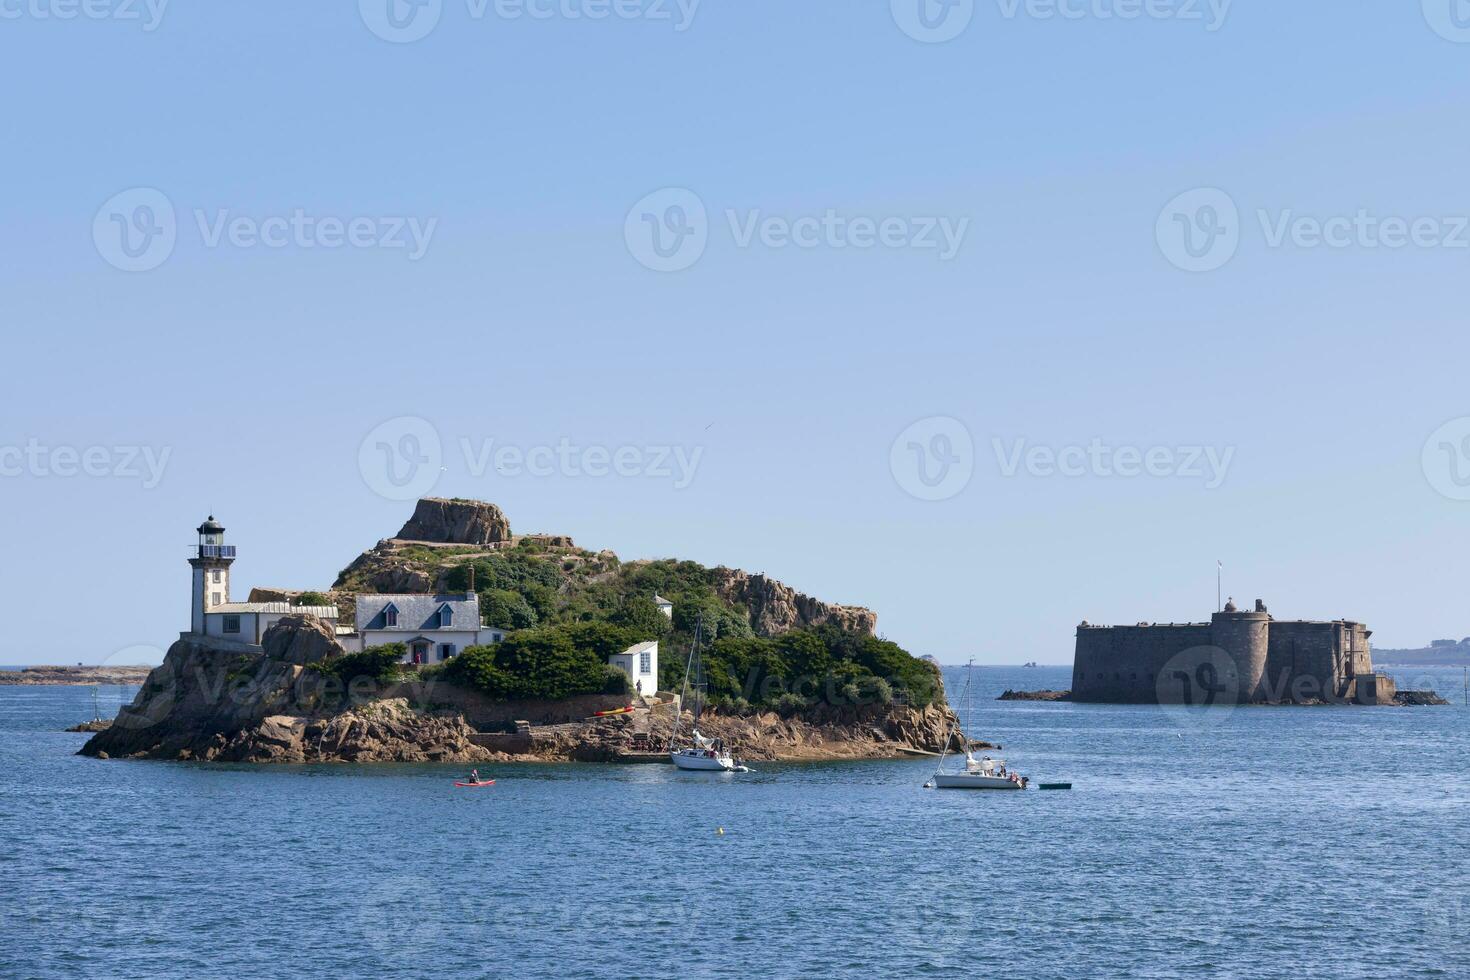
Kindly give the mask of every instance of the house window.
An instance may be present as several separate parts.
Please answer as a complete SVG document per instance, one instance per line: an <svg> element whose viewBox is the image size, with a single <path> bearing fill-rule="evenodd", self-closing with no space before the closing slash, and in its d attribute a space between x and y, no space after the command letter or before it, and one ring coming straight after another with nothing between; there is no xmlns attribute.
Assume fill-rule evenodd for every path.
<svg viewBox="0 0 1470 980"><path fill-rule="evenodd" d="M647 674L651 673L651 652L645 651L640 653L639 662L639 670L640 674Z"/></svg>
<svg viewBox="0 0 1470 980"><path fill-rule="evenodd" d="M223 617L223 632L228 634L233 633L238 634L240 631L240 616L236 615L227 615Z"/></svg>
<svg viewBox="0 0 1470 980"><path fill-rule="evenodd" d="M383 611L385 626L391 628L397 626L397 610L391 604Z"/></svg>
<svg viewBox="0 0 1470 980"><path fill-rule="evenodd" d="M440 644L440 660L447 660L453 658L456 652L456 648L454 644Z"/></svg>
<svg viewBox="0 0 1470 980"><path fill-rule="evenodd" d="M218 569L212 570L212 580L216 585L222 581L222 572Z"/></svg>
<svg viewBox="0 0 1470 980"><path fill-rule="evenodd" d="M440 609L440 628L448 628L452 623L453 614L451 609L447 604Z"/></svg>
<svg viewBox="0 0 1470 980"><path fill-rule="evenodd" d="M212 594L211 605L217 605L221 604L221 594L218 592L213 592Z"/></svg>

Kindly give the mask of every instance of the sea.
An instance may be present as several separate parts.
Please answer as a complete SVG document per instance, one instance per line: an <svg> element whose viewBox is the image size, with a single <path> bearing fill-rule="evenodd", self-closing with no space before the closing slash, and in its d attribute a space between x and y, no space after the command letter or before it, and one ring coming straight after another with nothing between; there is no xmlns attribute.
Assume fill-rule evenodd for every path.
<svg viewBox="0 0 1470 980"><path fill-rule="evenodd" d="M630 977L1351 978L1470 977L1470 721L1460 669L1415 669L1400 685L1433 686L1456 703L1439 708L1259 707L1187 709L994 701L1001 690L1069 687L1069 667L946 668L947 686L973 735L1003 744L996 753L1037 782L1071 782L1071 791L983 792L925 790L934 760L759 765L743 776L683 773L666 766L482 765L494 787L455 789L462 765L258 766L90 759L75 754L88 736L61 730L93 716L93 687L0 687L0 978ZM110 717L134 689L95 688L103 715Z"/></svg>

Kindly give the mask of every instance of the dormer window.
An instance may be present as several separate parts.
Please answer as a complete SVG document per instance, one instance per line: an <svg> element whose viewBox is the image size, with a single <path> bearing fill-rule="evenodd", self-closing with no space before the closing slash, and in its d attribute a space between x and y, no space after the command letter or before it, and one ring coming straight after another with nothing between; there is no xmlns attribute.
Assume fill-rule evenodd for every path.
<svg viewBox="0 0 1470 980"><path fill-rule="evenodd" d="M453 614L451 607L446 603L440 610L440 628L443 629L449 628L452 624Z"/></svg>
<svg viewBox="0 0 1470 980"><path fill-rule="evenodd" d="M386 628L393 628L397 626L398 616L398 612L395 606L391 603L383 610L384 624Z"/></svg>

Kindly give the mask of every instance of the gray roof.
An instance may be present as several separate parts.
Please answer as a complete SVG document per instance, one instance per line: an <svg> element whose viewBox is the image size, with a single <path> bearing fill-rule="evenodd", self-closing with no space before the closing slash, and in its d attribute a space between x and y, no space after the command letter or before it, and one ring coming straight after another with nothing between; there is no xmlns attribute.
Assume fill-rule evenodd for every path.
<svg viewBox="0 0 1470 980"><path fill-rule="evenodd" d="M657 604L662 604L672 605L671 601L655 593L652 600Z"/></svg>
<svg viewBox="0 0 1470 980"><path fill-rule="evenodd" d="M337 606L294 606L287 602L269 602L259 603L243 602L241 603L224 603L213 606L206 610L206 614L294 614L311 616L322 619L336 619L340 615Z"/></svg>
<svg viewBox="0 0 1470 980"><path fill-rule="evenodd" d="M636 654L656 649L658 640L647 641L636 644L626 649L620 655L624 656Z"/></svg>
<svg viewBox="0 0 1470 980"><path fill-rule="evenodd" d="M452 624L449 628L455 630L477 630L481 628L478 594L451 593L447 594L358 595L356 602L355 624L358 630L385 630L403 632L420 632L439 629L439 611L446 605L452 610ZM383 613L391 604L398 612L397 626L387 626Z"/></svg>

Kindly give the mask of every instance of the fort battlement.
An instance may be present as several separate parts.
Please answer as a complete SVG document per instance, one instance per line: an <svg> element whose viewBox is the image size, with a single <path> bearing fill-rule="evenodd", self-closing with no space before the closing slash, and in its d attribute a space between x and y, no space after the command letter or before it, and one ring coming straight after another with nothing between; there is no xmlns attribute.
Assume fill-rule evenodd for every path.
<svg viewBox="0 0 1470 980"><path fill-rule="evenodd" d="M1084 622L1077 628L1072 690L1074 701L1128 703L1284 703L1329 702L1390 703L1395 693L1391 679L1373 672L1368 627L1354 621L1276 620L1258 599L1254 610L1241 611L1231 602L1207 622L1178 624L1141 623L1131 626L1097 626Z"/></svg>

